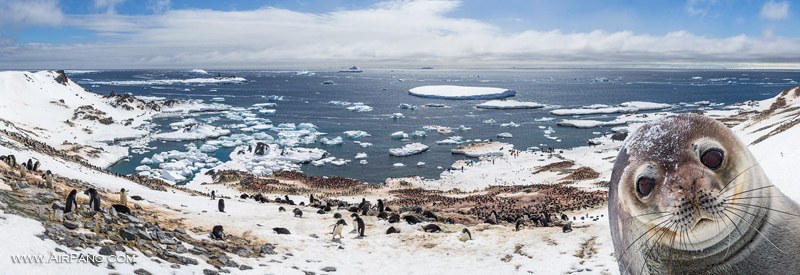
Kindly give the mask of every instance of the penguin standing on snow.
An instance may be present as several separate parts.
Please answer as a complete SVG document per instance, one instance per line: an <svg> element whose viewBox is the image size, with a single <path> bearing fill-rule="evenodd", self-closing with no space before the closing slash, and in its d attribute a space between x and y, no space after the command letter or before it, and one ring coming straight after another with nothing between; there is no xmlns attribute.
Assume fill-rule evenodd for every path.
<svg viewBox="0 0 800 275"><path fill-rule="evenodd" d="M380 199L378 199L377 202L377 208L379 209L377 209L379 213L383 213L384 211L384 204L382 200Z"/></svg>
<svg viewBox="0 0 800 275"><path fill-rule="evenodd" d="M339 236L339 239L343 238L342 233L343 230L347 225L344 219L339 219L336 224L335 224L332 232L333 236L332 235L332 240L335 240L337 235Z"/></svg>
<svg viewBox="0 0 800 275"><path fill-rule="evenodd" d="M225 210L225 204L223 199L219 199L218 202L218 208L219 212L223 212L223 213L225 212L224 208Z"/></svg>
<svg viewBox="0 0 800 275"><path fill-rule="evenodd" d="M459 240L463 242L465 242L472 239L470 231L466 228L465 227L462 231L462 233L459 237Z"/></svg>
<svg viewBox="0 0 800 275"><path fill-rule="evenodd" d="M362 237L361 238L365 237L364 233L365 229L365 224L363 220L359 217L356 217L355 220L357 227L358 237Z"/></svg>
<svg viewBox="0 0 800 275"><path fill-rule="evenodd" d="M212 190L211 193L211 200L215 200L216 199L216 195L214 190Z"/></svg>

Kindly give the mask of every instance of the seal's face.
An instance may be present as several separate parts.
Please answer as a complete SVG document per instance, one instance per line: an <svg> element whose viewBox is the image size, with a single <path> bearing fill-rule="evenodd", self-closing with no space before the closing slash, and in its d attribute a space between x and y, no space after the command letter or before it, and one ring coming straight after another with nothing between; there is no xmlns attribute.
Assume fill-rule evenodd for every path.
<svg viewBox="0 0 800 275"><path fill-rule="evenodd" d="M704 257L719 252L723 242L735 235L740 236L735 225L744 221L750 223L754 219L737 210L733 202L747 195L754 195L745 203L758 204L758 190L742 195L743 190L750 190L755 186L761 169L752 165L755 161L746 148L726 126L712 119L698 115L687 114L667 118L645 125L630 137L617 158L609 190L609 207L617 254L625 253L634 246L635 252L644 251L645 257L658 257L668 253L670 258L681 257L681 253L691 258ZM758 173L743 173L754 168L758 169ZM618 245L616 239L623 240Z"/></svg>

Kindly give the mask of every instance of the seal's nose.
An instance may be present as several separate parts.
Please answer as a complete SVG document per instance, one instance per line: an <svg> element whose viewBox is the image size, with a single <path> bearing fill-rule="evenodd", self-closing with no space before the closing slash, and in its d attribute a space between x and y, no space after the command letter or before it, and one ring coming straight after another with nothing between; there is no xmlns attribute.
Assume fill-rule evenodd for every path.
<svg viewBox="0 0 800 275"><path fill-rule="evenodd" d="M694 165L681 165L672 174L671 180L671 185L678 189L683 191L687 198L691 200L697 200L702 193L706 193L712 190L716 186L715 173L708 171L703 167L699 167Z"/></svg>

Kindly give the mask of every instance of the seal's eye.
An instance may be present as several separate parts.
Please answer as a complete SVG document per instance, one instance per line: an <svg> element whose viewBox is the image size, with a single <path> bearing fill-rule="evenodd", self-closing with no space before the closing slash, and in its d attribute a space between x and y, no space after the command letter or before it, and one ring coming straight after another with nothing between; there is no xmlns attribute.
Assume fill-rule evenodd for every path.
<svg viewBox="0 0 800 275"><path fill-rule="evenodd" d="M639 195L643 197L648 196L652 191L656 183L655 179L648 177L642 177L637 180L637 182L636 189Z"/></svg>
<svg viewBox="0 0 800 275"><path fill-rule="evenodd" d="M722 150L715 148L711 148L702 153L700 160L707 167L713 170L715 170L721 166L723 162L724 158L724 154Z"/></svg>

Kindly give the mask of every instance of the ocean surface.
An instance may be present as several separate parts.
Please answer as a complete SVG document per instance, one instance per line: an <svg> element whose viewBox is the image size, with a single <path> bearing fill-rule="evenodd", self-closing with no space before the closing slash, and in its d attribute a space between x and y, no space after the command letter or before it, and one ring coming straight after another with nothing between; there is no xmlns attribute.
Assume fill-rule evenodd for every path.
<svg viewBox="0 0 800 275"><path fill-rule="evenodd" d="M452 127L453 133L466 139L497 139L496 134L510 132L514 138L502 139L523 150L530 147L568 148L586 145L588 139L610 131L611 127L580 129L556 126L557 121L574 117L559 117L549 113L552 109L601 104L614 105L628 101L644 101L674 104L669 112L686 112L700 107L680 104L707 100L712 102L712 109L749 100L760 100L775 96L779 91L799 85L800 71L725 70L721 71L686 70L588 70L565 69L499 70L375 70L365 69L363 73L276 71L209 71L205 73L189 71L82 71L66 72L73 80L96 93L105 94L111 92L176 99L201 99L207 101L217 97L226 99L222 103L237 107L249 107L257 103L266 103L271 95L283 96L283 100L277 102L277 113L266 117L275 125L282 123L312 123L330 138L341 136L345 144L329 146L319 143L302 146L322 148L333 156L354 161L343 166L326 165L319 167L308 164L302 166L302 171L311 175L351 177L372 183L381 183L388 177L416 175L435 179L441 172L439 166L446 168L463 156L449 153L457 145L437 145L436 141L446 139L446 135L429 131L427 137L405 141L391 139L390 134L399 130L410 134L428 125ZM441 100L415 97L408 94L408 89L424 85L455 85L497 87L517 90L514 100L538 102L549 106L542 109L507 110L478 109L474 106L487 100ZM127 160L110 167L110 171L126 174L134 173L141 160L161 151L175 150L184 151L186 142L153 141L149 146L157 148L141 154L134 154ZM418 155L403 157L389 156L388 150L410 142L419 142L430 146L430 150ZM177 81L189 79L211 79L218 75L244 77L246 82L220 84ZM358 140L373 143L371 147L363 148L345 137L341 132L361 129L372 135ZM352 112L330 101L362 102L375 109L369 112ZM220 126L241 122L230 121L218 113L202 115L198 118L222 117L212 124ZM157 119L160 131L170 131L168 125L180 118ZM223 148L211 154L223 161L227 160L232 148ZM581 115L580 119L612 120L618 115ZM368 153L368 165L361 165L353 157L360 152ZM420 106L416 110L400 109L402 103ZM554 139L545 137L545 130L552 127ZM390 115L397 112L405 114L403 119L393 119ZM516 122L520 127L501 127L502 123ZM429 103L440 103L447 107L423 107ZM472 128L465 131L458 131L460 125ZM393 167L394 163L403 163L406 167ZM492 125L483 122L491 119L497 122ZM203 141L192 141L199 147ZM417 162L426 162L419 168ZM335 84L322 84L328 80ZM274 132L262 131L274 136Z"/></svg>

